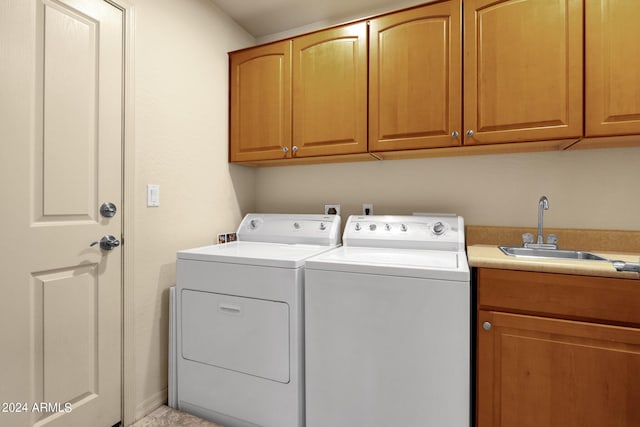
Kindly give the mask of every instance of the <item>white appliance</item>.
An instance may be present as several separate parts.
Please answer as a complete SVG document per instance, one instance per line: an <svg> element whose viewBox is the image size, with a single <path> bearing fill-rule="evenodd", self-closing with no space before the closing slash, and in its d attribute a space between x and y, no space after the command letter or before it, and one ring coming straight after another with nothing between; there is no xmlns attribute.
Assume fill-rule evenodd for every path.
<svg viewBox="0 0 640 427"><path fill-rule="evenodd" d="M304 425L304 363L303 288L305 259L338 246L340 237L340 217L331 215L248 214L239 225L236 242L181 251L177 255L177 281L178 405L180 409L229 427L299 427Z"/></svg>
<svg viewBox="0 0 640 427"><path fill-rule="evenodd" d="M390 427L470 427L470 276L465 250L463 217L447 215L426 216L351 216L344 227L343 246L307 260L305 269L306 427Z"/></svg>
<svg viewBox="0 0 640 427"><path fill-rule="evenodd" d="M178 409L177 392L177 330L176 307L176 286L169 287L169 328L168 361L168 401L167 405L172 408Z"/></svg>

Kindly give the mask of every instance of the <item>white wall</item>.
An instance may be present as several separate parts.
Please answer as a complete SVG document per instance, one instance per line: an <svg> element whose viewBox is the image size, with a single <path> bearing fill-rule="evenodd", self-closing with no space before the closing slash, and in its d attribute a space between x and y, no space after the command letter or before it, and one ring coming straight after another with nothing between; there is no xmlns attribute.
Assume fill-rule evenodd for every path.
<svg viewBox="0 0 640 427"><path fill-rule="evenodd" d="M390 12L396 11L401 9L434 2L439 0L393 0L378 6L368 4L362 11L362 1L356 5L350 4L348 8L352 10L353 12L304 25L292 28L276 33L259 36L255 40L260 44L288 38L338 25L372 16L379 15ZM301 3L298 8L293 8L282 10L277 10L277 18L278 22L299 22L299 17L294 14L300 13L300 9L304 9L305 5ZM322 4L321 7L327 10L327 4ZM270 17L273 18L273 12Z"/></svg>
<svg viewBox="0 0 640 427"><path fill-rule="evenodd" d="M324 203L341 203L343 221L351 214L360 214L362 202L374 203L374 214L409 214L413 212L454 212L465 217L466 224L506 226L535 226L537 222L537 203L540 195L548 195L551 207L545 214L545 223L548 227L640 230L640 148L627 148L464 157L385 161L323 165L264 168L257 170L256 207L259 212L322 212Z"/></svg>
<svg viewBox="0 0 640 427"><path fill-rule="evenodd" d="M227 52L254 44L254 39L221 12L208 0L134 0L135 16L135 189L135 294L136 419L154 409L166 400L167 378L168 288L175 283L175 259L177 250L212 244L216 233L235 230L243 214L254 209L255 170L227 164L228 124L228 61ZM146 208L146 187L147 183L160 184L160 207Z"/></svg>
<svg viewBox="0 0 640 427"><path fill-rule="evenodd" d="M551 208L546 215L548 226L564 227L640 229L640 199L638 195L640 149L599 150L570 153L547 153L266 168L257 169L227 164L228 118L228 51L254 44L255 40L215 7L209 0L133 0L136 15L135 39L135 145L136 149L135 244L136 412L137 418L154 409L166 399L167 376L168 287L175 283L175 252L180 249L213 243L216 233L235 229L243 214L249 211L280 212L321 212L323 203L342 203L343 217L360 211L361 202L374 202L375 213L410 213L414 211L453 211L465 216L468 224L501 225L535 225L537 200L542 193L550 196ZM145 189L148 183L161 185L160 208L146 208Z"/></svg>
<svg viewBox="0 0 640 427"><path fill-rule="evenodd" d="M321 212L324 203L341 203L343 221L351 214L360 214L362 202L374 202L374 214L405 214L417 211L438 212L455 212L465 217L466 223L476 225L533 226L537 225L537 201L542 194L549 196L551 208L545 214L545 224L551 227L640 230L640 148L631 148L464 157L369 162L326 165L262 168L257 170L256 207L259 212ZM292 36L347 21L388 11L382 8L355 16L349 16L329 22L319 22L258 38L259 43ZM402 0L393 10L431 1Z"/></svg>

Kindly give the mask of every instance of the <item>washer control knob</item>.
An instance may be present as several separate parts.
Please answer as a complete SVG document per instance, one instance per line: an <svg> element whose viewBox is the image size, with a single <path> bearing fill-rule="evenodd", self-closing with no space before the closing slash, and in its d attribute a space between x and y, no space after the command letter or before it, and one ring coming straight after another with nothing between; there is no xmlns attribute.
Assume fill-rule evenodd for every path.
<svg viewBox="0 0 640 427"><path fill-rule="evenodd" d="M361 227L359 223L356 223L355 228L356 232L357 231L361 230Z"/></svg>
<svg viewBox="0 0 640 427"><path fill-rule="evenodd" d="M296 221L293 225L295 229L300 229L301 227L299 223L297 222Z"/></svg>
<svg viewBox="0 0 640 427"><path fill-rule="evenodd" d="M250 229L255 229L258 225L258 221L256 219L252 219L249 224Z"/></svg>
<svg viewBox="0 0 640 427"><path fill-rule="evenodd" d="M401 227L401 231L406 232L408 228L406 224L402 224Z"/></svg>
<svg viewBox="0 0 640 427"><path fill-rule="evenodd" d="M386 231L390 231L391 229L391 225L389 224L385 224L385 229Z"/></svg>
<svg viewBox="0 0 640 427"><path fill-rule="evenodd" d="M322 222L321 221L319 228L324 231L326 229L326 225Z"/></svg>
<svg viewBox="0 0 640 427"><path fill-rule="evenodd" d="M369 228L371 231L375 231L377 227L376 224L370 224Z"/></svg>
<svg viewBox="0 0 640 427"><path fill-rule="evenodd" d="M442 222L438 222L434 224L432 228L434 234L439 235L443 234L445 230L445 227L443 223Z"/></svg>

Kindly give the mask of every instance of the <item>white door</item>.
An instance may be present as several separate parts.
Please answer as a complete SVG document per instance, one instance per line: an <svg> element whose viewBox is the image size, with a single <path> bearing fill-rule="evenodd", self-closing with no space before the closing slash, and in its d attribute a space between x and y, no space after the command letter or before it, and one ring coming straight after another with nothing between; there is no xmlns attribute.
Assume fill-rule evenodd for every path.
<svg viewBox="0 0 640 427"><path fill-rule="evenodd" d="M121 236L122 222L123 48L123 12L104 0L0 0L0 387L0 425L4 427L22 426L71 427L111 427L121 420L122 344L122 247L107 251L89 244L105 235ZM119 210L112 218L103 217L98 210L102 202L113 202Z"/></svg>

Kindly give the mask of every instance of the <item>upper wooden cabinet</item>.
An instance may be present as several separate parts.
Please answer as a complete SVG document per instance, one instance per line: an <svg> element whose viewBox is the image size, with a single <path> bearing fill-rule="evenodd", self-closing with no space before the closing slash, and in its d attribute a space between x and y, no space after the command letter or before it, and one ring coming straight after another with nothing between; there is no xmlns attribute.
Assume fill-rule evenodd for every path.
<svg viewBox="0 0 640 427"><path fill-rule="evenodd" d="M230 161L258 164L298 157L297 164L327 161L404 158L424 156L567 149L584 136L593 137L589 143L602 143L594 137L640 135L640 42L640 27L633 18L640 15L640 0L446 0L375 17L368 21L344 25L249 49L231 53L230 116Z"/></svg>
<svg viewBox="0 0 640 427"><path fill-rule="evenodd" d="M583 29L582 0L465 0L464 6L464 108L465 144L486 144L573 138L582 136L583 50Z"/></svg>
<svg viewBox="0 0 640 427"><path fill-rule="evenodd" d="M291 136L291 41L284 41L233 53L230 56L230 148L229 153L230 161L236 162L283 158L290 156Z"/></svg>
<svg viewBox="0 0 640 427"><path fill-rule="evenodd" d="M462 83L461 52L461 0L453 0L383 16L370 20L369 39L369 151L399 150L461 145Z"/></svg>
<svg viewBox="0 0 640 427"><path fill-rule="evenodd" d="M367 149L367 40L366 23L362 22L318 32L293 39L293 156L298 157L358 153L365 153Z"/></svg>
<svg viewBox="0 0 640 427"><path fill-rule="evenodd" d="M640 43L640 26L637 21L640 16L640 2L631 0L590 0L585 2L586 29L585 34L586 49L585 60L586 93L585 98L585 136L603 136L640 134Z"/></svg>

